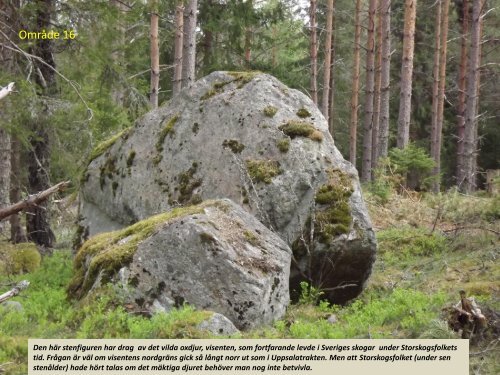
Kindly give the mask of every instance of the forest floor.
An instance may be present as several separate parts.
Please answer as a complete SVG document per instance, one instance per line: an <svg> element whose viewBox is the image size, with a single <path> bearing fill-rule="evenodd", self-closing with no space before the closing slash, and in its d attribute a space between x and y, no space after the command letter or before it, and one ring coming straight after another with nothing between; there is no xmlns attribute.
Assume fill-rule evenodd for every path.
<svg viewBox="0 0 500 375"><path fill-rule="evenodd" d="M460 338L460 334L449 330L445 309L459 302L459 290L465 290L468 296L473 296L489 320L489 327L481 337L472 337L470 349L470 374L500 374L500 366L497 361L500 326L499 318L500 306L500 197L464 196L456 192L435 195L411 193L381 197L367 192L365 196L377 235L379 250L373 272L366 289L360 297L345 307L333 306L321 301L321 290L304 290L299 304L290 306L285 317L272 327L246 332L237 337L255 338ZM45 256L40 268L29 274L10 276L0 275L0 294L20 280L27 279L31 282L30 288L14 299L22 304L22 311L0 308L0 374L27 374L27 337L49 338L208 338L208 334L197 330L196 325L207 316L188 307L166 314L157 314L151 319L128 313L120 301L110 295L78 305L66 299L66 288L72 273L71 236L74 229L68 217L63 215L58 221L59 245L52 256ZM327 321L335 314L335 323Z"/></svg>

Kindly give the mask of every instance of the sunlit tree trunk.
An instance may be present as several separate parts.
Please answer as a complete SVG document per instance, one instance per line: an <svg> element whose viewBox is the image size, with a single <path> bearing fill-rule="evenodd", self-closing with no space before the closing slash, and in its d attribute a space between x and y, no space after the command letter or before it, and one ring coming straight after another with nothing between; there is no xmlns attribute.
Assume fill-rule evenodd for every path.
<svg viewBox="0 0 500 375"><path fill-rule="evenodd" d="M312 101L316 104L318 104L317 87L317 24L316 20L317 8L317 0L310 0L310 62L311 66L310 83L310 93Z"/></svg>
<svg viewBox="0 0 500 375"><path fill-rule="evenodd" d="M466 99L464 143L463 165L464 173L464 178L463 182L460 186L460 190L466 193L470 193L476 190L476 167L477 137L478 115L478 104L479 88L480 70L479 72L481 58L480 54L481 30L482 17L481 14L484 4L484 0L475 0L473 4L471 27L470 45L468 63L468 70L466 94Z"/></svg>
<svg viewBox="0 0 500 375"><path fill-rule="evenodd" d="M389 124L390 87L390 71L391 49L391 28L390 24L391 14L391 0L381 0L381 11L382 23L381 27L382 31L382 37L381 52L382 56L381 73L380 111L379 118L379 134L378 157L382 158L387 156L388 152Z"/></svg>
<svg viewBox="0 0 500 375"><path fill-rule="evenodd" d="M182 77L183 55L183 22L184 6L182 0L178 0L175 12L175 33L174 56L174 66L173 89L173 96L177 95L181 91L182 85Z"/></svg>
<svg viewBox="0 0 500 375"><path fill-rule="evenodd" d="M431 115L430 155L436 160L437 156L437 138L438 120L439 96L440 62L441 40L441 32L442 18L441 16L443 5L441 0L436 3L435 22L435 32L434 49L433 72L432 100ZM435 190L435 185L432 189Z"/></svg>
<svg viewBox="0 0 500 375"><path fill-rule="evenodd" d="M150 101L152 108L158 108L159 81L160 76L159 57L158 25L159 18L158 13L158 5L157 0L150 0L150 9L151 13L150 20L150 55L151 65L150 88Z"/></svg>
<svg viewBox="0 0 500 375"><path fill-rule="evenodd" d="M356 157L357 135L358 116L359 98L360 61L360 43L361 27L360 22L361 4L361 0L356 0L355 21L354 51L354 58L352 74L352 88L350 110L351 108L350 125L349 157L350 162L356 167Z"/></svg>
<svg viewBox="0 0 500 375"><path fill-rule="evenodd" d="M324 44L324 52L325 56L324 61L323 89L322 100L322 112L328 123L329 117L330 83L331 68L332 44L332 34L334 0L327 0L326 25L326 34Z"/></svg>
<svg viewBox="0 0 500 375"><path fill-rule="evenodd" d="M411 110L412 84L414 49L414 42L417 0L405 0L405 13L404 26L403 49L400 88L400 97L398 121L397 142L398 148L405 148L409 142L409 137Z"/></svg>
<svg viewBox="0 0 500 375"><path fill-rule="evenodd" d="M377 166L379 150L379 125L380 121L381 77L382 53L381 44L382 46L382 14L380 0L376 10L377 23L376 38L376 44L375 49L376 53L374 95L373 129L372 130L372 144L371 168L372 170L371 177L372 181L375 177L373 172Z"/></svg>
<svg viewBox="0 0 500 375"><path fill-rule="evenodd" d="M373 119L374 97L375 55L375 15L377 4L377 0L370 0L369 2L367 35L366 52L366 72L365 95L364 118L364 127L363 150L361 181L369 181L371 178L371 171L372 139Z"/></svg>
<svg viewBox="0 0 500 375"><path fill-rule="evenodd" d="M196 79L195 75L196 61L196 33L198 0L189 0L188 4L184 12L184 25L183 48L182 87L190 86Z"/></svg>
<svg viewBox="0 0 500 375"><path fill-rule="evenodd" d="M458 98L457 113L457 160L456 177L457 185L461 185L464 180L464 175L463 160L464 148L465 118L466 90L467 60L468 52L468 48L467 44L469 31L469 0L463 0L461 14L461 33L460 62L458 78Z"/></svg>

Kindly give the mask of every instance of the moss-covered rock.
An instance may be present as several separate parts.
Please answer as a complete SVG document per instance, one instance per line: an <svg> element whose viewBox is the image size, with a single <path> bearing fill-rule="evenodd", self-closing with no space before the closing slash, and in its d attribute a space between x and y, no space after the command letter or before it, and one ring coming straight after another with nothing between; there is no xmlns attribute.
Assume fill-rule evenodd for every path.
<svg viewBox="0 0 500 375"><path fill-rule="evenodd" d="M238 154L242 152L245 147L243 144L236 140L232 139L231 140L225 139L222 145L223 147L231 149L232 152L236 154Z"/></svg>
<svg viewBox="0 0 500 375"><path fill-rule="evenodd" d="M279 109L271 105L267 106L266 106L263 111L264 115L271 118L275 116L278 110Z"/></svg>
<svg viewBox="0 0 500 375"><path fill-rule="evenodd" d="M319 142L321 142L323 138L322 133L315 128L311 122L304 121L298 120L290 120L278 128L285 134L291 138L301 137L305 137L313 140Z"/></svg>
<svg viewBox="0 0 500 375"><path fill-rule="evenodd" d="M290 139L288 138L283 138L276 142L277 147L281 153L286 153L289 151L290 145Z"/></svg>
<svg viewBox="0 0 500 375"><path fill-rule="evenodd" d="M278 175L282 173L279 162L275 160L247 160L246 164L249 176L251 177L254 182L262 182L266 184L270 184L273 178Z"/></svg>
<svg viewBox="0 0 500 375"><path fill-rule="evenodd" d="M303 118L311 117L311 114L306 108L302 107L296 113L298 117Z"/></svg>

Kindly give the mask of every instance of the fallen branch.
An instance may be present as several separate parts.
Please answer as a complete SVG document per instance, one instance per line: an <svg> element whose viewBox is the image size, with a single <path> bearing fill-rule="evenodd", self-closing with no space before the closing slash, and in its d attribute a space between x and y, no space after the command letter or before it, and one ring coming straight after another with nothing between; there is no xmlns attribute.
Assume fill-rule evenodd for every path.
<svg viewBox="0 0 500 375"><path fill-rule="evenodd" d="M25 199L13 205L0 209L0 221L6 218L27 208L31 207L36 206L47 199L50 195L59 191L63 190L70 185L70 181L65 181L57 184L44 191L40 192L36 194L30 195Z"/></svg>
<svg viewBox="0 0 500 375"><path fill-rule="evenodd" d="M0 90L0 99L2 99L12 92L15 84L13 81L6 86L1 89Z"/></svg>
<svg viewBox="0 0 500 375"><path fill-rule="evenodd" d="M1 295L0 296L0 304L4 302L8 299L13 297L17 295L23 290L27 288L30 284L28 280L24 280L20 282L17 285L9 291Z"/></svg>

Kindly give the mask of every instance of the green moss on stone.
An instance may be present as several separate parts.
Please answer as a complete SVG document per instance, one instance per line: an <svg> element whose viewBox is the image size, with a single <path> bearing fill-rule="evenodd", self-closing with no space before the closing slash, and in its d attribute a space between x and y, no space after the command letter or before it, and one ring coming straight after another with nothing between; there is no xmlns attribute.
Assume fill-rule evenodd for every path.
<svg viewBox="0 0 500 375"><path fill-rule="evenodd" d="M315 215L315 231L319 236L320 242L327 243L340 234L345 234L349 232L352 222L352 214L350 209L349 200L353 192L353 188L351 178L346 174L339 170L328 170L329 179L327 184L321 185L316 193L315 200L317 204Z"/></svg>
<svg viewBox="0 0 500 375"><path fill-rule="evenodd" d="M246 163L247 169L250 176L254 182L263 182L269 185L272 181L272 178L282 173L279 162L274 160L247 160Z"/></svg>
<svg viewBox="0 0 500 375"><path fill-rule="evenodd" d="M100 184L101 190L105 187L106 177L111 180L116 173L117 173L116 162L116 158L113 156L109 156L106 160L104 164L100 167Z"/></svg>
<svg viewBox="0 0 500 375"><path fill-rule="evenodd" d="M237 88L241 88L251 81L254 78L258 75L262 73L258 71L240 71L238 72L226 72L226 73L234 78L234 81L238 83Z"/></svg>
<svg viewBox="0 0 500 375"><path fill-rule="evenodd" d="M304 137L309 138L315 141L320 142L322 141L322 133L315 128L312 123L306 121L298 120L291 120L278 128L283 131L287 135L292 138L299 137Z"/></svg>
<svg viewBox="0 0 500 375"><path fill-rule="evenodd" d="M67 289L68 295L73 298L81 298L93 285L98 275L101 275L103 282L109 281L118 271L121 268L127 265L131 262L140 242L151 236L157 229L160 226L182 216L202 213L205 207L209 206L214 203L209 201L200 205L178 208L166 213L160 214L138 222L133 225L118 231L103 233L96 235L85 242L78 252L74 260L74 275Z"/></svg>
<svg viewBox="0 0 500 375"><path fill-rule="evenodd" d="M132 128L126 128L117 134L106 140L97 145L91 153L89 159L89 164L95 159L103 154L116 143L119 139L123 139L125 140L127 139Z"/></svg>
<svg viewBox="0 0 500 375"><path fill-rule="evenodd" d="M263 111L265 115L265 116L270 117L274 117L278 110L279 109L273 106L269 105L270 106L265 107Z"/></svg>
<svg viewBox="0 0 500 375"><path fill-rule="evenodd" d="M197 171L197 163L193 162L192 166L186 171L178 175L178 179L179 183L178 187L179 195L178 200L180 204L192 203L192 198L195 198L195 201L198 201L202 198L198 195L193 195L193 191L202 184L202 180L194 177Z"/></svg>
<svg viewBox="0 0 500 375"><path fill-rule="evenodd" d="M311 113L305 108L300 108L296 113L298 117L303 118L311 117Z"/></svg>
<svg viewBox="0 0 500 375"><path fill-rule="evenodd" d="M177 114L168 120L160 132L156 145L157 155L153 159L153 163L157 166L162 159L162 155L164 142L167 135L173 136L175 134L174 127L179 118L179 114Z"/></svg>
<svg viewBox="0 0 500 375"><path fill-rule="evenodd" d="M116 191L119 186L119 183L116 181L115 180L112 184L113 197L114 196L116 196Z"/></svg>
<svg viewBox="0 0 500 375"><path fill-rule="evenodd" d="M214 88L210 88L200 99L202 100L206 100L220 93L221 92Z"/></svg>
<svg viewBox="0 0 500 375"><path fill-rule="evenodd" d="M277 141L277 146L280 151L280 152L285 153L289 152L290 142L289 138L284 138Z"/></svg>
<svg viewBox="0 0 500 375"><path fill-rule="evenodd" d="M244 145L236 140L230 139L232 140L226 140L228 139L224 140L222 145L226 148L230 148L233 153L238 154L242 152L245 147Z"/></svg>
<svg viewBox="0 0 500 375"><path fill-rule="evenodd" d="M131 150L127 158L126 164L129 169L132 167L136 154L137 153L133 150Z"/></svg>
<svg viewBox="0 0 500 375"><path fill-rule="evenodd" d="M247 230L243 232L244 238L245 236L246 241L254 246L259 246L260 244L260 242L258 238L253 231Z"/></svg>

